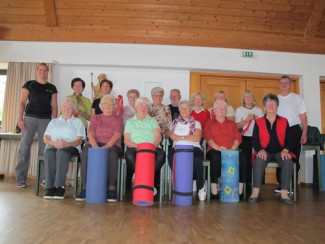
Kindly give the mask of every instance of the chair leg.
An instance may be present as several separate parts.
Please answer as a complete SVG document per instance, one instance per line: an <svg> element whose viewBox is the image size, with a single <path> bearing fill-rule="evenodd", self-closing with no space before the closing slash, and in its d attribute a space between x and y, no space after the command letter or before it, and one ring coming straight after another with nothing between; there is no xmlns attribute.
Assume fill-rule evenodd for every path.
<svg viewBox="0 0 325 244"><path fill-rule="evenodd" d="M296 203L297 199L297 183L296 172L296 168L297 166L294 162L293 167L293 173L294 171L293 176L293 201L295 201Z"/></svg>
<svg viewBox="0 0 325 244"><path fill-rule="evenodd" d="M166 163L161 167L160 174L160 186L159 201L161 202L165 192L164 193L165 175L165 168L167 163Z"/></svg>
<svg viewBox="0 0 325 244"><path fill-rule="evenodd" d="M118 200L120 196L120 182L121 184L120 180L121 176L120 178L121 170L121 159L118 160L117 176L117 189L116 189Z"/></svg>
<svg viewBox="0 0 325 244"><path fill-rule="evenodd" d="M121 174L120 185L120 201L122 201L125 194L126 185L126 181L127 169L125 160L122 159L121 162L121 172L120 176Z"/></svg>
<svg viewBox="0 0 325 244"><path fill-rule="evenodd" d="M71 159L72 163L73 161L74 171L74 199L77 195L78 191L78 171L79 173L78 166L78 157L74 156Z"/></svg>
<svg viewBox="0 0 325 244"><path fill-rule="evenodd" d="M38 156L37 161L37 170L36 172L35 193L36 196L39 196L39 191L40 175L40 167L41 161L44 161L44 156Z"/></svg>
<svg viewBox="0 0 325 244"><path fill-rule="evenodd" d="M210 169L210 164L209 162L207 169L208 167L207 174L207 201L210 201L211 191L211 184Z"/></svg>
<svg viewBox="0 0 325 244"><path fill-rule="evenodd" d="M168 198L170 202L172 200L172 196L173 186L172 188L173 184L173 178L172 171L168 166L169 175L170 175L169 179L169 183L168 188L169 188L168 193Z"/></svg>
<svg viewBox="0 0 325 244"><path fill-rule="evenodd" d="M244 182L243 185L243 189L242 193L243 195L243 199L246 200L246 184L248 183Z"/></svg>

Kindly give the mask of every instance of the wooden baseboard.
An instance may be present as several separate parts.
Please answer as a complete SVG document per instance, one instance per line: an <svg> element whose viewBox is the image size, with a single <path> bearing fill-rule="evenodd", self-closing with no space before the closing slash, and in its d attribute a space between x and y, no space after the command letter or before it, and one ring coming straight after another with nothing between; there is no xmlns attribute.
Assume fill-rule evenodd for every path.
<svg viewBox="0 0 325 244"><path fill-rule="evenodd" d="M305 187L309 187L310 189L313 185L313 183L308 183L300 182L300 184L298 185Z"/></svg>

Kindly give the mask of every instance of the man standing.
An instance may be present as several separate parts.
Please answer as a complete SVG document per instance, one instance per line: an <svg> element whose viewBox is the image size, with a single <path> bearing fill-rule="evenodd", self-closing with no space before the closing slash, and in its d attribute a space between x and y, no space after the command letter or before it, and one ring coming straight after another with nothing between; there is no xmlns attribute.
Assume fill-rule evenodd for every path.
<svg viewBox="0 0 325 244"><path fill-rule="evenodd" d="M285 117L288 121L291 130L293 146L293 150L292 151L297 157L295 161L297 166L296 168L297 180L298 178L298 172L300 168L299 160L301 148L301 144L305 144L307 141L307 129L308 125L307 114L307 109L303 99L300 95L291 92L292 84L292 80L287 76L282 76L279 81L279 86L280 94L278 95L279 101L278 115ZM281 173L278 167L277 170L277 179L280 184L280 177ZM274 191L279 192L279 188Z"/></svg>
<svg viewBox="0 0 325 244"><path fill-rule="evenodd" d="M170 98L171 104L168 105L171 111L172 119L173 120L179 116L180 114L178 107L179 102L181 99L181 94L179 89L172 89L170 92Z"/></svg>

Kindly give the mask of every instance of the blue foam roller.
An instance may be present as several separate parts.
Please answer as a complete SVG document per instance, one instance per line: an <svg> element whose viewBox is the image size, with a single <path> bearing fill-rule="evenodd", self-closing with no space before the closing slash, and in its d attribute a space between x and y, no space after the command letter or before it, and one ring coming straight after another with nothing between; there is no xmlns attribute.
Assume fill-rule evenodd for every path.
<svg viewBox="0 0 325 244"><path fill-rule="evenodd" d="M108 168L109 150L101 148L89 148L88 151L87 177L86 192L86 203L107 203L107 194L108 172Z"/></svg>
<svg viewBox="0 0 325 244"><path fill-rule="evenodd" d="M239 151L235 150L230 150L228 151L221 151L221 191L220 201L225 202L238 202L239 200Z"/></svg>
<svg viewBox="0 0 325 244"><path fill-rule="evenodd" d="M192 205L193 191L192 193L193 183L193 146L189 145L176 145L175 150L174 174L174 178L173 203L176 205L184 206L188 206Z"/></svg>

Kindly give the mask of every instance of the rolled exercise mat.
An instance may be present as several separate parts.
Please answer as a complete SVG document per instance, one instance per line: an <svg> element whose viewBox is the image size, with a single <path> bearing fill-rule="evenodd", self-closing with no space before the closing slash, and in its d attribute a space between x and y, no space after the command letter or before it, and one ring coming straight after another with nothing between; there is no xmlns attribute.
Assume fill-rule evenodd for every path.
<svg viewBox="0 0 325 244"><path fill-rule="evenodd" d="M238 202L239 200L239 151L235 150L230 150L228 151L221 151L221 192L220 201L225 202Z"/></svg>
<svg viewBox="0 0 325 244"><path fill-rule="evenodd" d="M153 204L154 200L154 185L155 163L155 145L151 143L140 143L137 147L136 161L135 170L135 175L133 191L133 204L140 206L149 206Z"/></svg>
<svg viewBox="0 0 325 244"><path fill-rule="evenodd" d="M88 151L87 177L86 188L86 203L107 203L107 192L108 176L109 150L101 148L89 148Z"/></svg>
<svg viewBox="0 0 325 244"><path fill-rule="evenodd" d="M175 149L173 169L173 204L181 206L188 206L192 205L193 191L193 157L194 159L193 150L193 145L176 145Z"/></svg>

